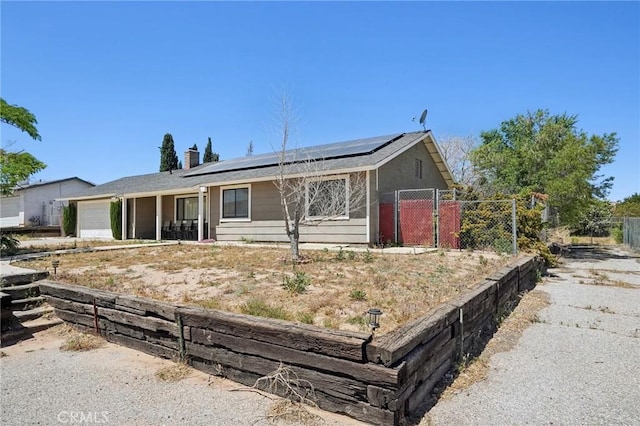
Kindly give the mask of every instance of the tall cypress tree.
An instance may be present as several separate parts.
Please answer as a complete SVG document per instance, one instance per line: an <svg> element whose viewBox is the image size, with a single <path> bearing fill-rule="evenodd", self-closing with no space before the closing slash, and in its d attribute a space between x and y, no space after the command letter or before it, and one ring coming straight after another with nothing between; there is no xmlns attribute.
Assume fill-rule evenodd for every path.
<svg viewBox="0 0 640 426"><path fill-rule="evenodd" d="M210 137L209 136L208 141L208 142L205 148L203 159L203 163L214 162L220 161L219 160L219 154L212 151L212 142Z"/></svg>
<svg viewBox="0 0 640 426"><path fill-rule="evenodd" d="M171 134L167 133L164 137L160 151L161 158L160 161L160 172L178 169L178 157L175 150L173 138Z"/></svg>

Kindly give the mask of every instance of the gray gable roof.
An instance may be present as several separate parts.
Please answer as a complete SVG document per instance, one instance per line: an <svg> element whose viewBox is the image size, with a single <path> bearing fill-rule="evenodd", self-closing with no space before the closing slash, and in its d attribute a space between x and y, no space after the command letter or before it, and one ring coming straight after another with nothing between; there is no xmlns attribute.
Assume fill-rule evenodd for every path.
<svg viewBox="0 0 640 426"><path fill-rule="evenodd" d="M277 152L248 156L209 164L205 167L194 171L190 171L186 176L219 173L229 171L256 169L278 165L281 160L285 164L292 164L298 162L312 162L327 161L333 159L359 156L373 153L404 135L401 134L390 135L335 143L287 150L283 153Z"/></svg>
<svg viewBox="0 0 640 426"><path fill-rule="evenodd" d="M197 188L203 177L192 178L188 178L184 176L190 170L181 169L170 172L160 172L148 174L125 177L96 186L74 194L68 199L93 198L102 198L137 193L161 192L193 188Z"/></svg>
<svg viewBox="0 0 640 426"><path fill-rule="evenodd" d="M28 183L19 183L14 187L14 191L24 190L36 187L45 186L49 185L62 183L68 181L75 180L86 183L89 186L96 186L91 182L87 181L78 177L68 177L70 178L65 178L48 181L39 181Z"/></svg>
<svg viewBox="0 0 640 426"><path fill-rule="evenodd" d="M238 167L238 165L247 165L246 157L221 161L217 163L206 163L190 169L175 170L171 173L163 172L121 178L86 190L74 195L68 199L86 199L128 195L170 192L195 192L199 186L207 186L273 179L280 173L280 167L272 161L274 154L265 154L253 159L254 166ZM378 167L420 141L424 141L437 166L447 182L453 183L449 170L441 157L436 145L432 143L426 143L431 139L425 138L431 131L420 131L358 140L287 151L285 157L290 161L286 166L286 175L308 174L310 166L309 155L313 158L312 165L314 173L347 172L351 170L370 170ZM323 148L329 148L325 152L339 153L343 147L349 154L342 156L322 157ZM347 148L355 143L377 148L363 152ZM297 157L303 160L296 161Z"/></svg>

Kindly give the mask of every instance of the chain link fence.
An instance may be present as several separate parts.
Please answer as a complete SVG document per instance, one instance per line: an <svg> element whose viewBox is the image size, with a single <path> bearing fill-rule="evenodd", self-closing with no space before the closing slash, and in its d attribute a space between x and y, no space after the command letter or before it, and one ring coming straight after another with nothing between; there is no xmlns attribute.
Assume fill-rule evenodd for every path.
<svg viewBox="0 0 640 426"><path fill-rule="evenodd" d="M402 190L391 193L381 194L379 203L380 233L379 243L387 245L391 244L418 245L426 247L439 247L449 249L461 249L491 251L513 254L517 254L516 210L515 200L493 200L473 201L461 200L461 194L455 190L419 189L421 190Z"/></svg>
<svg viewBox="0 0 640 426"><path fill-rule="evenodd" d="M514 200L492 200L490 201L460 201L460 217L459 248L463 249L487 251L494 251L498 253L517 254L516 208Z"/></svg>
<svg viewBox="0 0 640 426"><path fill-rule="evenodd" d="M636 249L640 249L640 218L625 217L623 220L623 243L627 246Z"/></svg>
<svg viewBox="0 0 640 426"><path fill-rule="evenodd" d="M436 243L435 234L435 223L434 219L435 209L435 189L420 189L418 190L397 190L398 221L398 235L399 241L406 245L419 245L427 247L434 247Z"/></svg>

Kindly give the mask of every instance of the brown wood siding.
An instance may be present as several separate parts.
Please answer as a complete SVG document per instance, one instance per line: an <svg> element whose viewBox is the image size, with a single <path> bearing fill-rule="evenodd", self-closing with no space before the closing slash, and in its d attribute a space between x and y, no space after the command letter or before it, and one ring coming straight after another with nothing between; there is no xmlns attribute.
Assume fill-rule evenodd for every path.
<svg viewBox="0 0 640 426"><path fill-rule="evenodd" d="M378 243L379 227L379 204L378 193L376 190L376 176L379 171L375 170L370 172L369 180L370 200L370 212L369 222L370 224L369 233L370 243Z"/></svg>
<svg viewBox="0 0 640 426"><path fill-rule="evenodd" d="M402 189L421 189L425 188L448 189L445 181L423 143L419 143L386 164L379 168L379 193L384 193L391 192ZM422 179L415 176L415 159L422 160Z"/></svg>
<svg viewBox="0 0 640 426"><path fill-rule="evenodd" d="M208 223L209 229L209 239L217 239L217 226L219 225L220 211L220 194L219 187L209 187L209 209L210 215Z"/></svg>
<svg viewBox="0 0 640 426"><path fill-rule="evenodd" d="M300 242L333 243L356 243L367 244L366 225L366 218L359 219L326 221L314 226L300 225ZM288 241L283 220L275 220L271 221L231 222L224 222L218 225L216 231L217 239L221 241L235 241L243 238L258 241L267 241L284 242Z"/></svg>
<svg viewBox="0 0 640 426"><path fill-rule="evenodd" d="M162 196L162 224L166 221L172 221L173 223L174 217L174 196L172 195Z"/></svg>
<svg viewBox="0 0 640 426"><path fill-rule="evenodd" d="M259 182L251 184L251 217L252 221L257 220L261 221L264 220L270 221L275 220L282 220L283 216L282 206L280 200L280 195L273 181L268 181L264 182Z"/></svg>
<svg viewBox="0 0 640 426"><path fill-rule="evenodd" d="M148 239L156 239L155 219L156 219L155 197L145 197L135 199L136 204L135 211L136 215L135 222L135 238Z"/></svg>
<svg viewBox="0 0 640 426"><path fill-rule="evenodd" d="M244 222L240 221L220 222L220 187L211 187L211 206L210 237L221 241L238 240L242 238L251 239L257 241L288 241L285 231L283 216L279 193L273 181L251 183L251 221ZM318 226L301 226L301 242L308 242L367 243L366 220L366 205L364 201L361 208L350 214L351 220L334 220L323 222Z"/></svg>

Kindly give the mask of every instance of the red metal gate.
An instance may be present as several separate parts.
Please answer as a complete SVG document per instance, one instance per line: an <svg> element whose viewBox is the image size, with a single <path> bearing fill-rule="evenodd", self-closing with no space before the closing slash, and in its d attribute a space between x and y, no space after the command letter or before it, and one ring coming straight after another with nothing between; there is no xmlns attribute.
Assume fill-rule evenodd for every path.
<svg viewBox="0 0 640 426"><path fill-rule="evenodd" d="M460 201L448 201L439 201L438 206L438 247L446 249L460 249L461 212Z"/></svg>
<svg viewBox="0 0 640 426"><path fill-rule="evenodd" d="M395 226L394 203L379 203L379 222L380 244L386 245L390 243L395 242Z"/></svg>
<svg viewBox="0 0 640 426"><path fill-rule="evenodd" d="M434 203L432 199L417 199L413 200L399 200L399 221L400 241L406 245L422 245L429 247L434 245L433 230L433 209Z"/></svg>

